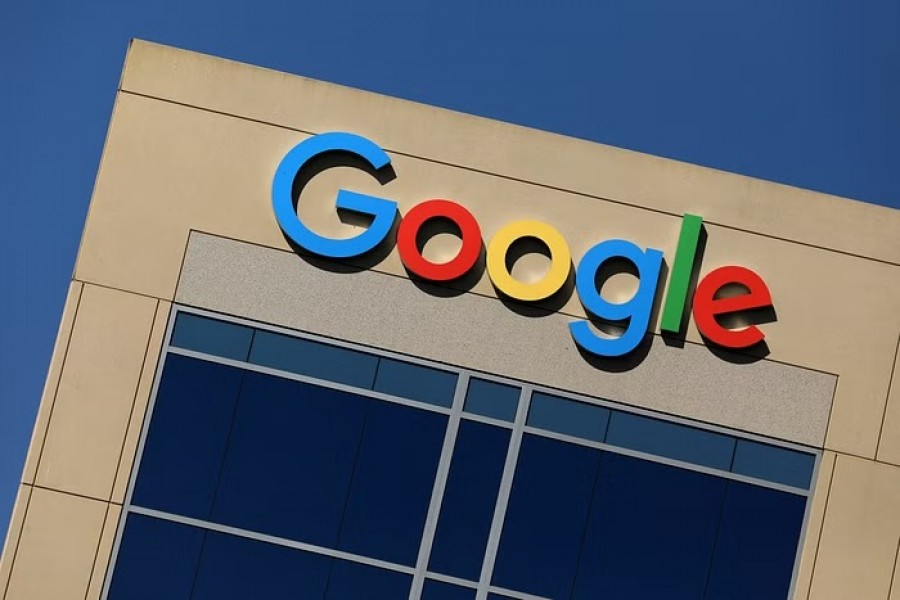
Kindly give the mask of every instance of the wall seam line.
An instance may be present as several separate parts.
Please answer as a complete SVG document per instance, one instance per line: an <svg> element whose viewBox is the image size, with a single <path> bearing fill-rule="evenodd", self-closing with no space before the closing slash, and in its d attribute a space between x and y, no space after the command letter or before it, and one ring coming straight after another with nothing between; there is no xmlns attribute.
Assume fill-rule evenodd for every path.
<svg viewBox="0 0 900 600"><path fill-rule="evenodd" d="M172 298L161 297L145 293L123 288L86 279L76 279L73 280L85 286L91 286L105 289L139 296L150 299L172 302Z"/></svg>
<svg viewBox="0 0 900 600"><path fill-rule="evenodd" d="M541 188L566 193L643 211L677 218L681 218L682 214L606 197L504 174L489 171L388 148L383 148L388 152L398 155L444 166L455 168ZM254 123L313 136L317 134L307 130L215 109L120 88L120 93L143 98ZM757 232L718 222L704 220L707 224L747 234L799 245L811 248L892 266L900 267L900 263L889 260L801 241L765 233ZM736 175L726 171L721 172Z"/></svg>
<svg viewBox="0 0 900 600"><path fill-rule="evenodd" d="M818 535L813 556L813 561L810 573L809 584L806 597L808 600L811 596L815 580L815 574L818 561L818 556L821 545L826 523L828 507L832 490L834 477L837 470L837 455L835 455L834 462L827 487L825 491L826 493L825 504L823 508L821 524Z"/></svg>
<svg viewBox="0 0 900 600"><path fill-rule="evenodd" d="M37 490L51 492L85 500L107 504L113 504L121 506L121 503L115 502L102 498L61 489L34 484L32 487Z"/></svg>
<svg viewBox="0 0 900 600"><path fill-rule="evenodd" d="M881 446L887 414L890 402L898 359L900 356L900 334L898 334L898 338L897 347L895 351L894 362L888 383L887 394L885 401L878 438L875 451L876 460L880 452Z"/></svg>
<svg viewBox="0 0 900 600"><path fill-rule="evenodd" d="M22 524L17 536L17 539L10 562L9 574L4 585L3 598L6 599L8 592L15 570L15 564L27 521L27 517L34 491L34 486L23 482L22 485L32 488L29 494L22 517Z"/></svg>
<svg viewBox="0 0 900 600"><path fill-rule="evenodd" d="M71 328L68 334L64 353L60 364L59 379L57 380L47 418L46 428L43 433L35 465L34 477L30 484L36 485L40 471L41 464L52 421L58 395L65 371L66 364L77 324L80 307L84 292L84 286L83 282L78 282L80 285L77 298L75 304Z"/></svg>
<svg viewBox="0 0 900 600"><path fill-rule="evenodd" d="M145 347L141 366L132 395L131 405L126 423L125 430L121 442L115 470L113 476L110 487L107 501L112 501L112 497L115 492L117 483L122 466L122 461L124 457L125 447L127 442L132 420L138 400L137 396L140 390L142 382L147 371L147 363L159 316L160 304L161 300L157 299L156 300Z"/></svg>
<svg viewBox="0 0 900 600"><path fill-rule="evenodd" d="M900 537L898 537L898 545L897 549L895 553L895 563L894 568L892 572L890 581L888 589L888 600L893 599L894 584L896 580L896 576L899 569L900 571Z"/></svg>
<svg viewBox="0 0 900 600"><path fill-rule="evenodd" d="M104 517L100 530L96 547L94 553L94 558L92 562L91 570L89 575L87 585L84 594L85 600L88 600L88 595L91 589L91 585L95 578L101 546L102 545L104 533L106 529L110 513L111 504L107 503L106 505Z"/></svg>

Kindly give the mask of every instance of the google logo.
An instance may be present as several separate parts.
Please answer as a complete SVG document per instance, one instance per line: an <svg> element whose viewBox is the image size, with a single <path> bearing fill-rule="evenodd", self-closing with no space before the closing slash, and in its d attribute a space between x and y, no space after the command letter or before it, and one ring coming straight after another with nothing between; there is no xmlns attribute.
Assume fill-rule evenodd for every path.
<svg viewBox="0 0 900 600"><path fill-rule="evenodd" d="M586 311L598 319L623 325L625 330L617 337L600 334L584 319L572 321L568 326L575 342L587 353L603 357L619 357L635 350L647 332L663 264L663 252L653 248L642 249L628 240L614 239L598 242L582 256L575 270L575 289ZM276 219L284 234L298 246L314 254L337 260L363 255L384 242L397 219L398 207L394 201L340 189L335 200L337 209L355 212L371 218L370 226L354 237L343 239L328 238L312 231L299 219L292 190L298 174L314 157L339 151L361 158L377 172L390 164L390 158L376 143L354 133L332 132L311 136L290 150L277 167L272 186L272 200ZM402 217L397 230L396 246L405 268L417 277L434 282L448 282L462 277L474 268L481 254L482 236L478 220L463 206L448 199L432 199L416 204ZM486 269L491 282L501 295L522 302L537 302L551 297L565 286L571 274L572 256L565 238L552 226L536 220L519 220L503 226L487 244ZM732 329L719 322L722 315L772 307L771 295L764 281L752 270L738 266L724 266L709 272L694 290L692 313L699 330L706 339L725 348L744 349L762 342L766 335L754 324ZM703 218L685 213L659 327L665 333L676 334L680 331L687 301ZM514 243L525 238L537 239L549 249L551 267L538 282L524 282L514 278L507 266L507 256ZM457 226L462 245L454 258L444 263L430 262L420 251L416 239L425 223L438 219L448 220ZM624 260L632 266L639 282L637 292L626 302L614 303L602 297L596 278L600 269L611 261ZM723 290L739 288L740 294L724 296Z"/></svg>

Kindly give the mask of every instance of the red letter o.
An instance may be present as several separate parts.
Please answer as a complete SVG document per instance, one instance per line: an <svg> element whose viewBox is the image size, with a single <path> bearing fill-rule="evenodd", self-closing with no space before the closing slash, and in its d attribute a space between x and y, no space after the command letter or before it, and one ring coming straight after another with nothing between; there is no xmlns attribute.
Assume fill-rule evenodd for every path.
<svg viewBox="0 0 900 600"><path fill-rule="evenodd" d="M409 271L422 278L433 281L448 281L459 278L474 266L480 255L482 243L480 228L475 218L467 209L452 201L440 199L433 199L421 203L413 207L403 218L398 229L397 246L402 262ZM424 258L418 248L417 241L418 232L428 220L442 218L452 221L459 228L462 245L456 257L446 263L433 263Z"/></svg>

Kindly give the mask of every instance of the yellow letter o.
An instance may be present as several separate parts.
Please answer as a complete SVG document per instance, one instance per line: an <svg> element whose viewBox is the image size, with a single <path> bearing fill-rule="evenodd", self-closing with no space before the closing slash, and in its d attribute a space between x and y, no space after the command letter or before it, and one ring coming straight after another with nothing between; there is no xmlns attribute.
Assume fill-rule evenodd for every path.
<svg viewBox="0 0 900 600"><path fill-rule="evenodd" d="M487 268L488 274L495 287L505 295L513 299L524 301L536 301L546 299L561 289L568 279L571 268L571 253L563 236L554 228L540 221L525 220L507 224L496 233L490 242L487 251ZM528 237L537 239L546 244L550 252L550 269L540 281L532 283L525 283L515 279L506 267L506 258L510 247L517 240Z"/></svg>

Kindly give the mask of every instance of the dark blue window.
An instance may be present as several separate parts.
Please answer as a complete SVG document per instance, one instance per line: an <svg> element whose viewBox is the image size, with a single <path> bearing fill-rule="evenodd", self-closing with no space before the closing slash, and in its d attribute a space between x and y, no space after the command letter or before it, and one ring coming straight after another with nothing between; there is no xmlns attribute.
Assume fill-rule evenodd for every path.
<svg viewBox="0 0 900 600"><path fill-rule="evenodd" d="M177 347L242 361L247 360L254 331L252 328L187 313L180 312L177 317L170 345Z"/></svg>
<svg viewBox="0 0 900 600"><path fill-rule="evenodd" d="M573 600L591 600L598 598L694 600L703 598L722 503L727 482L717 477L611 453L604 453L593 496L592 509L581 552Z"/></svg>
<svg viewBox="0 0 900 600"><path fill-rule="evenodd" d="M669 458L729 471L734 451L735 441L732 437L687 426L632 414L613 411L606 440L608 444Z"/></svg>
<svg viewBox="0 0 900 600"><path fill-rule="evenodd" d="M527 434L523 439L496 562L492 583L500 587L555 599L570 598L600 459L601 451Z"/></svg>
<svg viewBox="0 0 900 600"><path fill-rule="evenodd" d="M449 421L445 414L316 385L171 354L166 356L132 499L134 505L245 529L240 537L129 512L110 588L112 600L290 598L301 600L401 600L408 597L412 576L362 563L375 559L415 567ZM738 600L787 598L807 497L615 453L615 446L805 489L811 484L816 455L632 414L545 393L534 393L523 435L491 582L502 594L523 593L554 599L589 600L596 598ZM479 579L513 429L476 422L471 414L514 422L521 389L473 377L469 383L440 506L428 571L475 582ZM452 406L458 374L400 361L181 313L174 328L173 345L251 362L445 407ZM475 589L426 578L422 600L474 600ZM362 562L347 561L258 539L267 535L357 554ZM608 451L552 439L536 428L606 443Z"/></svg>
<svg viewBox="0 0 900 600"><path fill-rule="evenodd" d="M787 599L795 560L806 501L805 497L738 482L729 482L719 530L706 600L730 600Z"/></svg>
<svg viewBox="0 0 900 600"><path fill-rule="evenodd" d="M514 421L517 411L520 393L520 389L515 387L481 379L473 378L469 382L464 408L466 412L511 422Z"/></svg>
<svg viewBox="0 0 900 600"><path fill-rule="evenodd" d="M505 462L510 434L509 430L474 422L463 420L460 424L430 560L430 571L477 581L480 574Z"/></svg>
<svg viewBox="0 0 900 600"><path fill-rule="evenodd" d="M338 549L411 566L415 565L432 492L448 417L437 413L376 400L368 400L362 438L343 517Z"/></svg>
<svg viewBox="0 0 900 600"><path fill-rule="evenodd" d="M425 582L422 596L422 600L475 600L476 592L474 589L462 587L436 581L429 580Z"/></svg>
<svg viewBox="0 0 900 600"><path fill-rule="evenodd" d="M209 531L203 546L202 556L191 600L261 599L270 600L321 600L326 588L332 560L328 557L249 539Z"/></svg>
<svg viewBox="0 0 900 600"><path fill-rule="evenodd" d="M186 600L190 597L205 532L200 529L134 514L128 516L115 567L115 572L108 596L109 600Z"/></svg>
<svg viewBox="0 0 900 600"><path fill-rule="evenodd" d="M373 384L378 361L376 356L353 350L260 330L256 333L251 350L249 361L254 364L371 390Z"/></svg>
<svg viewBox="0 0 900 600"><path fill-rule="evenodd" d="M458 375L453 373L419 365L383 358L379 362L374 388L377 391L439 406L448 407L452 406Z"/></svg>
<svg viewBox="0 0 900 600"><path fill-rule="evenodd" d="M325 600L401 600L408 598L411 581L411 576L370 566L345 561L335 560L330 577Z"/></svg>
<svg viewBox="0 0 900 600"><path fill-rule="evenodd" d="M330 547L335 546L355 463L357 459L365 414L365 400L357 395L258 373L247 373L242 391L212 518L221 523L255 531Z"/></svg>
<svg viewBox="0 0 900 600"><path fill-rule="evenodd" d="M167 359L159 387L133 498L133 504L203 519L208 518L216 487L243 374L242 370L171 354Z"/></svg>
<svg viewBox="0 0 900 600"><path fill-rule="evenodd" d="M733 472L804 489L809 488L815 463L815 457L809 454L747 440L738 440L733 468Z"/></svg>
<svg viewBox="0 0 900 600"><path fill-rule="evenodd" d="M596 441L604 441L610 411L602 407L537 392L533 394L526 425Z"/></svg>

